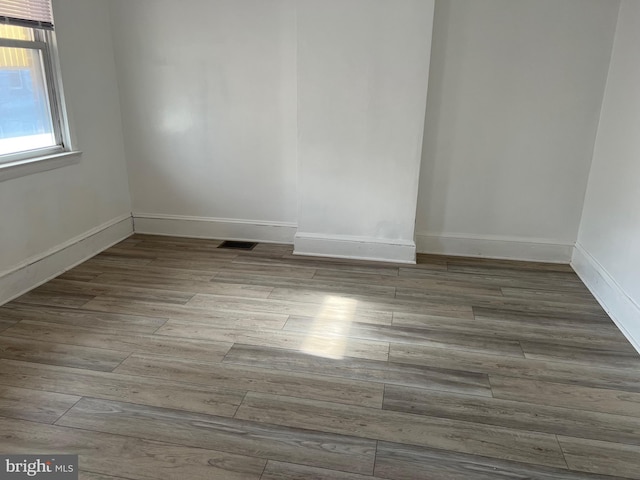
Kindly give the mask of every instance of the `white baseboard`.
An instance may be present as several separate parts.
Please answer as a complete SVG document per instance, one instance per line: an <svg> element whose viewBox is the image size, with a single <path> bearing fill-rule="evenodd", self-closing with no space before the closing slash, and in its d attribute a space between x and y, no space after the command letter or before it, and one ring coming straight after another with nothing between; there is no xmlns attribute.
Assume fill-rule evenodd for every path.
<svg viewBox="0 0 640 480"><path fill-rule="evenodd" d="M548 242L535 242L520 238L502 237L487 237L479 236L416 234L417 252L433 254L515 260L568 264L571 260L573 244L560 244Z"/></svg>
<svg viewBox="0 0 640 480"><path fill-rule="evenodd" d="M28 259L10 270L0 273L0 305L13 299L54 278L69 269L79 264L131 235L133 231L131 216L127 214L116 218L106 223L96 227L41 254Z"/></svg>
<svg viewBox="0 0 640 480"><path fill-rule="evenodd" d="M607 271L581 244L577 243L574 250L571 266L621 331L640 354L640 306L631 298L625 292L621 287Z"/></svg>
<svg viewBox="0 0 640 480"><path fill-rule="evenodd" d="M201 238L228 240L246 240L270 243L281 243L292 244L297 225L292 223L281 223L219 218L148 214L142 213L133 213L135 233Z"/></svg>
<svg viewBox="0 0 640 480"><path fill-rule="evenodd" d="M416 258L416 250L415 243L407 241L382 240L374 238L341 236L333 236L317 234L297 233L294 240L294 254L301 255L380 261L386 262L415 264Z"/></svg>

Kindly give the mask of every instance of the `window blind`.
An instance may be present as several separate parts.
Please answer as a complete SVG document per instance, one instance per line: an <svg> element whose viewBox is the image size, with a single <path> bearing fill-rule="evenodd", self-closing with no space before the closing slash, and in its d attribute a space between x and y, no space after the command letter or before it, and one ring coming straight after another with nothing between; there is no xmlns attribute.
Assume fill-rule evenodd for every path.
<svg viewBox="0 0 640 480"><path fill-rule="evenodd" d="M53 30L53 18L51 4L51 0L0 0L0 23L37 28Z"/></svg>

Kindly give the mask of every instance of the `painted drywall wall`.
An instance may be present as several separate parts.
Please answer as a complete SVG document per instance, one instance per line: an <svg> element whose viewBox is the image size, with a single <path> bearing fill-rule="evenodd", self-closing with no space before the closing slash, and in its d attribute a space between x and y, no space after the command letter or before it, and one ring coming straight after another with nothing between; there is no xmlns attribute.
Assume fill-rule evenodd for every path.
<svg viewBox="0 0 640 480"><path fill-rule="evenodd" d="M391 2L384 0L298 0L298 33L299 227L295 243L295 252L309 254L327 254L411 261L414 254L413 241L420 155L423 130L433 19L433 2L422 0Z"/></svg>
<svg viewBox="0 0 640 480"><path fill-rule="evenodd" d="M246 225L286 225L296 222L296 53L294 0L182 0L116 0L109 2L120 89L128 166L137 229L151 228L157 232L201 236L233 236L234 231L246 236Z"/></svg>
<svg viewBox="0 0 640 480"><path fill-rule="evenodd" d="M75 239L80 239L87 233L96 233L96 227L117 222L130 214L130 201L127 180L117 86L107 6L105 2L98 0L54 0L53 4L62 76L74 146L83 151L79 163L0 182L0 290L6 288L1 279L9 273L36 260ZM37 283L41 272L33 272L29 281ZM4 298L4 291L0 291L0 300Z"/></svg>
<svg viewBox="0 0 640 480"><path fill-rule="evenodd" d="M618 2L595 0L546 0L524 1L500 0L439 0L436 4L433 41L416 230L419 251L568 262L577 234L615 28Z"/></svg>
<svg viewBox="0 0 640 480"><path fill-rule="evenodd" d="M640 135L640 1L622 0L618 23L593 159L574 259L574 267L603 305L640 350Z"/></svg>

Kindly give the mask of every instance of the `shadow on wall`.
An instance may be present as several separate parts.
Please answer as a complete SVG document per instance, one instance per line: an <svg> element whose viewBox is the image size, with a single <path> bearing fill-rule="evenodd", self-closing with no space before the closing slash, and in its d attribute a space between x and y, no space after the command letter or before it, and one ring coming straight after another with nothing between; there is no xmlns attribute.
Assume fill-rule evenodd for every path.
<svg viewBox="0 0 640 480"><path fill-rule="evenodd" d="M441 165L436 165L436 159L441 146L438 141L440 134L442 110L442 95L444 84L444 72L445 68L448 33L450 26L450 2L435 1L435 7L428 92L425 116L418 198L416 221L416 234L428 231L442 231L444 219L442 215L446 209L446 199L444 204L433 205L435 198L429 196L436 190L436 178L449 178L449 164ZM420 221L425 218L435 219L432 225L425 225ZM452 81L459 81L459 75L454 75ZM447 112L455 120L456 112Z"/></svg>
<svg viewBox="0 0 640 480"><path fill-rule="evenodd" d="M416 222L416 234L449 232L446 219L449 201L455 193L448 191L454 175L451 159L457 156L457 150L462 146L468 147L468 139L458 138L457 133L463 130L458 124L465 121L460 103L443 103L447 92L452 91L457 92L462 90L461 86L465 79L462 64L467 60L449 54L451 43L468 45L471 40L464 34L470 30L466 27L475 20L468 9L460 9L456 13L456 25L455 36L451 32L451 1L436 1L427 104L425 116ZM495 197L491 189L487 188L483 193L482 205L493 205ZM479 205L478 199L470 198L463 199L471 210ZM501 173L495 167L492 172L483 171L481 175L495 177ZM490 223L490 212L482 211L483 218ZM473 158L469 158L469 167L473 168ZM452 135L444 135L444 128Z"/></svg>

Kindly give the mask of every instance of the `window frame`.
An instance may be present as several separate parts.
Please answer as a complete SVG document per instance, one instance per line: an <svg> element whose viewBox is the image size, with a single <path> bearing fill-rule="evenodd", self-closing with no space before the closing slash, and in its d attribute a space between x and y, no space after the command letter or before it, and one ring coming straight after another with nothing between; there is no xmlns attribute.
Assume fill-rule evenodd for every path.
<svg viewBox="0 0 640 480"><path fill-rule="evenodd" d="M79 153L73 151L71 145L71 139L63 92L55 34L53 30L44 29L33 26L23 28L30 28L33 33L33 40L23 40L0 37L0 47L17 48L36 50L40 52L51 117L54 138L57 145L47 147L0 155L0 168L20 166L29 163L52 159L57 159L62 155Z"/></svg>

